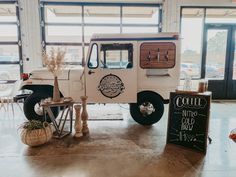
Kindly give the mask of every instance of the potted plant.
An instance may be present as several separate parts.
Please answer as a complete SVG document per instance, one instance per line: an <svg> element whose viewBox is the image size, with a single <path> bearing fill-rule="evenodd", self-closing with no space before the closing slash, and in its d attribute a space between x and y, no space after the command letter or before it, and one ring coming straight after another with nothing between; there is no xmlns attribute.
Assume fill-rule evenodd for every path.
<svg viewBox="0 0 236 177"><path fill-rule="evenodd" d="M50 124L46 122L42 122L37 120L32 120L25 122L21 127L22 131L21 132L21 139L24 144L31 146L38 146L47 143L52 137L53 133Z"/></svg>

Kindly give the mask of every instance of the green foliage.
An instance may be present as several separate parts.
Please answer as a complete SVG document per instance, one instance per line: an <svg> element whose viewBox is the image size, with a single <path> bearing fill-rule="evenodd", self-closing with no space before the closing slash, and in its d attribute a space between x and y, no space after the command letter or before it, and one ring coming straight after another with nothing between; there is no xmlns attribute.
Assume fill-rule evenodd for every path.
<svg viewBox="0 0 236 177"><path fill-rule="evenodd" d="M31 120L29 121L24 123L22 127L25 129L29 130L42 129L48 126L48 123L47 122L43 122L35 120Z"/></svg>

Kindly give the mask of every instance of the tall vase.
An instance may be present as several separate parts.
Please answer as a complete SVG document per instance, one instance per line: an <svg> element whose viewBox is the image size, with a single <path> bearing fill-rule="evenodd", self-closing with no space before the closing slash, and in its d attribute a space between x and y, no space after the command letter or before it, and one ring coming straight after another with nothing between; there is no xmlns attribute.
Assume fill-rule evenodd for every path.
<svg viewBox="0 0 236 177"><path fill-rule="evenodd" d="M60 100L60 93L58 84L58 80L57 76L54 77L54 81L53 96L53 102L59 102Z"/></svg>
<svg viewBox="0 0 236 177"><path fill-rule="evenodd" d="M74 106L75 110L76 116L74 127L75 131L74 137L78 138L83 136L82 131L82 123L80 114L81 112L81 105L76 105Z"/></svg>
<svg viewBox="0 0 236 177"><path fill-rule="evenodd" d="M83 135L85 135L89 134L89 130L87 122L88 118L87 107L87 98L89 97L85 96L81 96L82 104L82 109L83 107L82 111L81 116L83 122L82 127L82 131Z"/></svg>

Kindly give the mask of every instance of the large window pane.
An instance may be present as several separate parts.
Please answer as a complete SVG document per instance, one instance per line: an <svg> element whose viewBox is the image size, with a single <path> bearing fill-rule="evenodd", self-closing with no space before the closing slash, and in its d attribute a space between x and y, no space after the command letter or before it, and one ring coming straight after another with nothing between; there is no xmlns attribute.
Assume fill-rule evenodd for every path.
<svg viewBox="0 0 236 177"><path fill-rule="evenodd" d="M18 39L17 30L17 26L15 25L0 25L0 41L17 41Z"/></svg>
<svg viewBox="0 0 236 177"><path fill-rule="evenodd" d="M227 42L228 32L226 29L209 29L207 32L207 45L206 64L205 68L206 72L206 78L217 80L223 80L224 78L225 63Z"/></svg>
<svg viewBox="0 0 236 177"><path fill-rule="evenodd" d="M122 33L158 33L158 27L123 27L122 29Z"/></svg>
<svg viewBox="0 0 236 177"><path fill-rule="evenodd" d="M203 23L203 9L195 8L187 8L182 10L181 33L183 39L180 41L182 42L181 47L181 78L186 78L184 77L189 76L193 78L199 78L200 76L200 71L202 52L202 45Z"/></svg>
<svg viewBox="0 0 236 177"><path fill-rule="evenodd" d="M16 8L15 4L1 4L0 2L0 80L16 80L20 78L20 74L19 55L19 46L16 44L12 44L6 45L5 46L3 42L12 42L17 43L18 41L18 30L17 23ZM10 23L7 26L6 23ZM1 87L0 90L1 92Z"/></svg>
<svg viewBox="0 0 236 177"><path fill-rule="evenodd" d="M51 23L81 23L82 21L82 10L81 6L45 6L45 21Z"/></svg>
<svg viewBox="0 0 236 177"><path fill-rule="evenodd" d="M215 9L207 9L206 12L206 23L236 23L236 9L229 9L225 8L221 9L217 8Z"/></svg>
<svg viewBox="0 0 236 177"><path fill-rule="evenodd" d="M62 46L64 45L56 46L51 46L51 45L46 47L46 51L48 54L52 48L57 49L59 47L63 49L64 50L66 50L66 53L64 62L67 63L81 64L82 60L82 46Z"/></svg>
<svg viewBox="0 0 236 177"><path fill-rule="evenodd" d="M85 38L85 42L90 42L90 40L93 34L107 34L116 33L120 33L120 27L103 26L86 26L84 31L85 35L84 33Z"/></svg>
<svg viewBox="0 0 236 177"><path fill-rule="evenodd" d="M157 7L123 7L123 24L158 24L159 22L159 8Z"/></svg>
<svg viewBox="0 0 236 177"><path fill-rule="evenodd" d="M14 4L0 4L0 22L16 22L16 8Z"/></svg>
<svg viewBox="0 0 236 177"><path fill-rule="evenodd" d="M46 42L74 42L81 43L82 41L82 27L80 26L47 26L46 29Z"/></svg>
<svg viewBox="0 0 236 177"><path fill-rule="evenodd" d="M88 7L84 7L84 13L85 23L95 23L99 24L110 23L115 24L113 23L119 24L120 22L120 7L106 6L86 6Z"/></svg>
<svg viewBox="0 0 236 177"><path fill-rule="evenodd" d="M16 45L0 45L0 62L14 62L19 61L19 53L18 46Z"/></svg>
<svg viewBox="0 0 236 177"><path fill-rule="evenodd" d="M0 80L16 80L20 78L20 69L19 64L7 64L9 65L4 64L0 64Z"/></svg>

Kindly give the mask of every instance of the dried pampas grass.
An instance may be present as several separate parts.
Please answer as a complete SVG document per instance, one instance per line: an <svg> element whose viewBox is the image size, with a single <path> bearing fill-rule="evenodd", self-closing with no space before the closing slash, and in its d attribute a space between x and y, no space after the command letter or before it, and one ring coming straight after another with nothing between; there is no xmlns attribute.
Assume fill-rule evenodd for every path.
<svg viewBox="0 0 236 177"><path fill-rule="evenodd" d="M52 74L56 77L60 72L62 68L64 59L65 58L66 50L63 50L60 48L59 47L56 49L52 47L48 55L45 50L44 52L43 50L43 63Z"/></svg>

